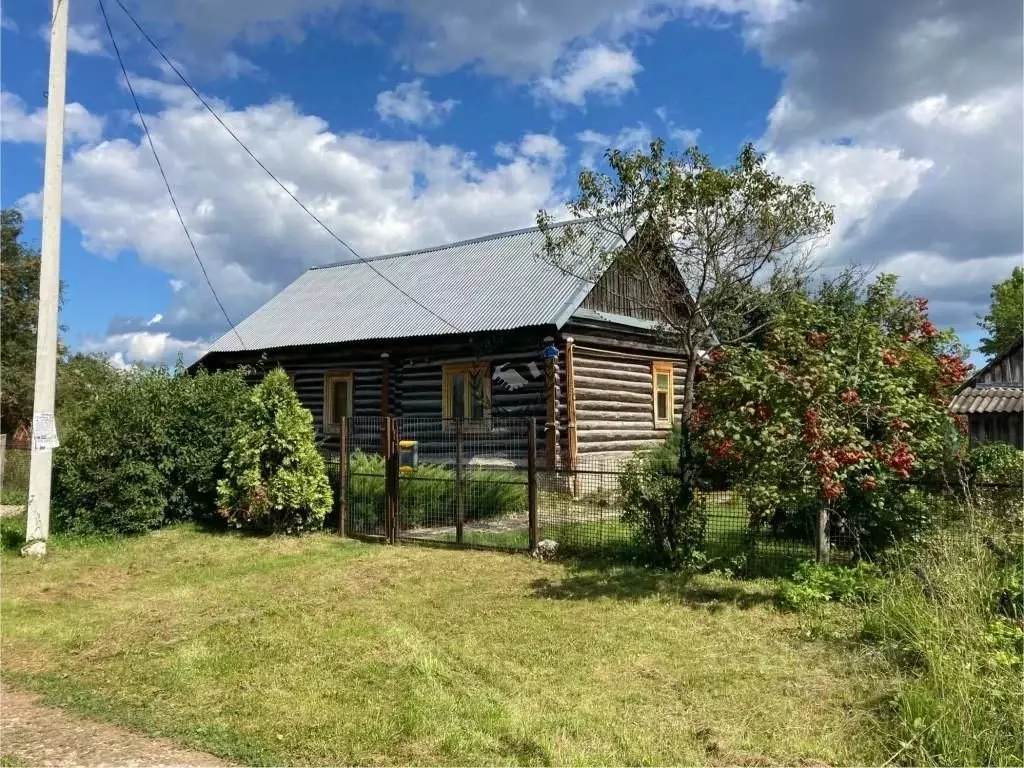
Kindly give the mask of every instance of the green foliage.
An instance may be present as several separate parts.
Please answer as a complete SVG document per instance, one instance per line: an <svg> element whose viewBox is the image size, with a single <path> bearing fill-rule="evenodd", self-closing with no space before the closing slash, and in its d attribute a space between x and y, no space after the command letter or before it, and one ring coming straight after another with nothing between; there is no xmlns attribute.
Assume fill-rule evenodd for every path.
<svg viewBox="0 0 1024 768"><path fill-rule="evenodd" d="M232 436L231 449L225 462L225 477L219 481L217 497L222 516L233 526L261 532L278 532L295 533L319 527L332 505L332 495L323 460L317 449L311 414L300 403L284 371L276 368L252 391L245 418L238 423Z"/></svg>
<svg viewBox="0 0 1024 768"><path fill-rule="evenodd" d="M950 537L900 552L897 569L863 620L862 637L877 649L877 673L891 688L880 713L885 744L899 764L930 765L1019 765L1024 738L1022 668L1024 633L1021 587L1022 552L1019 544L1005 552L991 546L993 532L973 530L970 536Z"/></svg>
<svg viewBox="0 0 1024 768"><path fill-rule="evenodd" d="M53 500L55 529L77 533L138 533L174 520L214 518L216 487L228 449L231 430L242 415L248 394L241 371L188 376L180 366L173 374L165 368L130 371L116 376L91 395L65 428L61 446L54 454Z"/></svg>
<svg viewBox="0 0 1024 768"><path fill-rule="evenodd" d="M631 529L638 544L644 548L655 563L674 569L696 570L705 564L706 558L702 548L707 521L705 510L696 497L689 499L689 503L681 503L680 437L678 428L672 432L664 444L635 453L625 465L619 479L623 510L622 519Z"/></svg>
<svg viewBox="0 0 1024 768"><path fill-rule="evenodd" d="M98 354L76 353L58 361L56 385L56 408L58 423L61 433L68 428L77 416L86 412L110 389L116 385L123 374L112 366L106 358Z"/></svg>
<svg viewBox="0 0 1024 768"><path fill-rule="evenodd" d="M1024 479L1024 451L1006 443L993 442L980 444L971 448L967 458L967 465L971 472L971 480L982 483L996 483L1012 485L1019 487Z"/></svg>
<svg viewBox="0 0 1024 768"><path fill-rule="evenodd" d="M21 213L15 209L4 209L0 214L0 358L3 362L0 371L0 420L6 433L13 433L20 424L31 424L34 381L39 282L39 252L20 242L23 221Z"/></svg>
<svg viewBox="0 0 1024 768"><path fill-rule="evenodd" d="M402 472L399 483L401 525L408 527L427 525L454 525L456 508L454 471L441 465L423 464L415 469ZM472 521L523 513L527 507L526 487L507 472L469 468L464 474L464 497L465 521ZM350 476L349 480L350 512L354 519L366 521L373 526L383 525L385 506L385 462L382 456L356 451L350 456Z"/></svg>
<svg viewBox="0 0 1024 768"><path fill-rule="evenodd" d="M850 274L822 286L816 295L796 294L774 313L762 346L742 345L712 352L693 422L712 467L731 476L745 497L755 527L768 520L776 530L812 530L817 509L827 505L834 523L861 536L860 547L869 552L926 529L933 521L926 505L907 492L904 480L932 478L951 463L964 444L947 409L948 395L968 371L954 333L939 331L927 318L927 301L895 293L895 276L883 275L864 289Z"/></svg>
<svg viewBox="0 0 1024 768"><path fill-rule="evenodd" d="M986 331L987 336L981 339L980 351L989 356L993 356L1006 350L1019 339L1024 330L1024 268L1015 267L1007 279L994 285L991 292L991 303L989 311L978 324Z"/></svg>
<svg viewBox="0 0 1024 768"><path fill-rule="evenodd" d="M800 565L790 579L782 581L777 589L776 598L781 605L792 610L804 610L812 606L829 602L846 602L869 601L880 593L884 582L879 567L861 560L856 566L822 565L812 562L805 562Z"/></svg>

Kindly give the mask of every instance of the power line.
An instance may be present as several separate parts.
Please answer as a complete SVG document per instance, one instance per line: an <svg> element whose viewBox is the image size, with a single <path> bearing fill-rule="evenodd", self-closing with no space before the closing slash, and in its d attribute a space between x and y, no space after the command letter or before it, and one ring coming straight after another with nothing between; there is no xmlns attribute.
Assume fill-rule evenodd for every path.
<svg viewBox="0 0 1024 768"><path fill-rule="evenodd" d="M258 166L309 216L327 233L361 262L405 297L456 332L463 332L460 328L418 300L381 272L374 264L363 257L350 245L332 230L297 197L249 148L231 129L152 38L142 27L121 0L114 0L140 33L181 81L193 94L221 126L242 148Z"/></svg>
<svg viewBox="0 0 1024 768"><path fill-rule="evenodd" d="M201 269L203 276L221 311L244 350L246 346L235 325L228 314L212 283L183 217L158 154L138 99L131 82L108 18L103 0L98 0L102 16L123 75L157 166L175 212L195 257Z"/></svg>

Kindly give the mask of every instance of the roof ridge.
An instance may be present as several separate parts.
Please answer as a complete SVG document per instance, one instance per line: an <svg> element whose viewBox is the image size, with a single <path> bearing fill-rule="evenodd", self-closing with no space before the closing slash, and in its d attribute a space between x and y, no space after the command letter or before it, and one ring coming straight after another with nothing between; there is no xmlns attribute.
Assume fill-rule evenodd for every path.
<svg viewBox="0 0 1024 768"><path fill-rule="evenodd" d="M499 232L467 239L420 248L380 255L368 258L344 260L310 267L307 271L319 270L370 262L374 262L445 250L456 247L490 241L541 230L539 226L528 227ZM560 227L575 224L589 223L599 217L590 217L585 219L566 220L555 223L551 226Z"/></svg>

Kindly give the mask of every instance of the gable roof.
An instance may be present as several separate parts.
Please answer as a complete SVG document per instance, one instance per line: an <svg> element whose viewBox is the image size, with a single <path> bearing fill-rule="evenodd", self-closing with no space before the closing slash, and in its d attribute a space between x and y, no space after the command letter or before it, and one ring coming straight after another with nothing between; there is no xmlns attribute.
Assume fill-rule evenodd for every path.
<svg viewBox="0 0 1024 768"><path fill-rule="evenodd" d="M594 285L542 259L544 236L536 226L424 249L366 259L374 268L361 261L348 261L310 269L236 326L237 332L229 331L211 346L207 353L265 349L279 347L502 330L545 325L563 326ZM572 271L586 275L599 265L599 257L620 244L592 221L573 222L582 229L579 251L568 259L580 265ZM388 279L453 326L456 330L390 285Z"/></svg>
<svg viewBox="0 0 1024 768"><path fill-rule="evenodd" d="M950 403L950 410L956 413L966 414L985 413L1017 413L1024 412L1024 363L1021 358L1024 354L1024 336L1020 336L1016 342L994 357L961 386Z"/></svg>

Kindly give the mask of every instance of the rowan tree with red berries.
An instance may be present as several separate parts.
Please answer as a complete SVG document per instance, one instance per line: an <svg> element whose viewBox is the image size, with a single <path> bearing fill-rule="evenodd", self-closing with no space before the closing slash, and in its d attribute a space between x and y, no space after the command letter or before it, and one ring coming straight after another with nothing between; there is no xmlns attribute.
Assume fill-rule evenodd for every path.
<svg viewBox="0 0 1024 768"><path fill-rule="evenodd" d="M767 523L790 530L813 530L813 514L824 507L832 512L832 530L842 527L857 535L863 548L872 548L913 533L927 522L928 511L915 504L907 482L938 472L963 444L947 406L952 390L965 379L970 367L953 331L940 331L928 317L927 300L897 294L895 276L885 274L866 286L850 272L823 285L814 295L797 294L774 316L761 346L743 345L718 350L708 358L692 424L711 462L726 470L747 502L753 529Z"/></svg>

